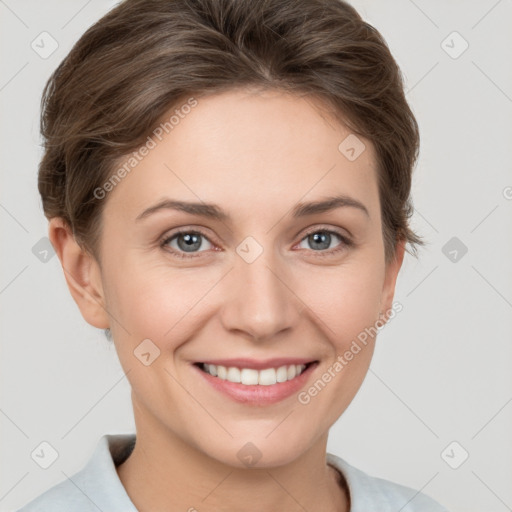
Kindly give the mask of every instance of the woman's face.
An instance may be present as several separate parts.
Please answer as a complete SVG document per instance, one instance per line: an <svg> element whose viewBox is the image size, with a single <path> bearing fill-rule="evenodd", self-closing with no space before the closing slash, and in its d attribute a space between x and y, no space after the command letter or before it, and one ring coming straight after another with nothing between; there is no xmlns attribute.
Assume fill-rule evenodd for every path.
<svg viewBox="0 0 512 512"><path fill-rule="evenodd" d="M353 399L367 372L375 343L370 335L357 353L352 342L378 321L379 313L391 309L396 276L401 262L385 267L374 148L367 140L348 138L350 131L318 111L315 101L274 91L256 94L242 89L198 99L195 107L180 109L181 115L165 137L152 135L146 154L106 196L101 244L101 281L105 307L118 355L132 387L137 428L169 433L214 459L241 467L249 454L260 458L259 467L288 463L320 441ZM251 362L275 369L296 361L315 362L296 380L267 385L230 384L218 377L207 376L196 363L219 362L244 369L246 378L272 377L272 371L251 373ZM325 211L301 206L344 195L361 206L342 205ZM193 213L171 208L150 209L166 200L200 204ZM288 368L275 374L288 378ZM352 348L352 358L344 356Z"/></svg>

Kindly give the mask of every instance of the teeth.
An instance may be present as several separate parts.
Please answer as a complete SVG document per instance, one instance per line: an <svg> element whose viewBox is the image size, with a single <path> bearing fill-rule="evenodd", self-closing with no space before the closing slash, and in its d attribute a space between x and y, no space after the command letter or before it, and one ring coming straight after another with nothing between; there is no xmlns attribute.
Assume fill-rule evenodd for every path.
<svg viewBox="0 0 512 512"><path fill-rule="evenodd" d="M241 373L239 369L235 367L229 367L227 370L227 375L226 380L231 381L229 382L240 383L241 381Z"/></svg>
<svg viewBox="0 0 512 512"><path fill-rule="evenodd" d="M242 369L241 372L241 383L247 385L255 385L259 383L259 373L257 370L251 369Z"/></svg>
<svg viewBox="0 0 512 512"><path fill-rule="evenodd" d="M271 368L260 370L251 369L247 368L227 367L219 365L207 364L202 364L202 369L211 375L230 382L239 383L246 385L271 385L293 379L304 371L307 365L294 365L282 366L278 368Z"/></svg>

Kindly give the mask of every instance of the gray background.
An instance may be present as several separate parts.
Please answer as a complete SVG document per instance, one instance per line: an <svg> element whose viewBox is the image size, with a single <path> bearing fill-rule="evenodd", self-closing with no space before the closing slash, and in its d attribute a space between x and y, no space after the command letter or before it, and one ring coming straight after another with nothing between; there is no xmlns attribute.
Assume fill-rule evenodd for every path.
<svg viewBox="0 0 512 512"><path fill-rule="evenodd" d="M382 330L368 376L353 403L332 429L328 449L368 473L425 491L453 511L512 511L512 324L512 166L512 1L351 0L360 13L384 35L405 76L409 100L419 122L422 139L421 153L414 179L414 228L430 242L420 253L419 262L407 254L397 285L395 300L403 304L403 311ZM80 469L90 456L101 434L134 431L129 386L113 350L100 331L85 323L68 291L57 256L41 261L40 241L48 232L36 186L37 166L41 154L38 131L40 94L48 77L85 29L116 3L112 1L28 1L0 0L1 75L0 84L2 182L0 202L1 247L0 284L1 329L0 444L0 511L13 510ZM58 451L58 459L47 469L40 468L30 455L45 440ZM59 43L55 52L43 59L30 45L45 30ZM457 31L470 46L459 56L465 42L453 33ZM470 455L461 465L465 451Z"/></svg>

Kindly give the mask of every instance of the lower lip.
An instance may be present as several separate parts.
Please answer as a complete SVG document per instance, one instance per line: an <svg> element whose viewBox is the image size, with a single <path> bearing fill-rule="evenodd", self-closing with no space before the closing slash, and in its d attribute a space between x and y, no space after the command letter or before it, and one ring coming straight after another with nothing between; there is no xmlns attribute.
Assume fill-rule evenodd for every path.
<svg viewBox="0 0 512 512"><path fill-rule="evenodd" d="M204 371L194 364L191 366L214 388L228 396L237 402L252 405L268 405L280 402L285 399L298 392L306 383L311 374L318 364L318 362L313 362L298 376L291 380L270 385L246 385L239 383L235 383L215 377Z"/></svg>

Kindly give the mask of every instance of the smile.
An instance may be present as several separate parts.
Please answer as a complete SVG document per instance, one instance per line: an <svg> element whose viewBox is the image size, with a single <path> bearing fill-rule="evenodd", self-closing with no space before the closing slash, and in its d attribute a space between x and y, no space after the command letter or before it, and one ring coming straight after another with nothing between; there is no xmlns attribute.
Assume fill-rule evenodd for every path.
<svg viewBox="0 0 512 512"><path fill-rule="evenodd" d="M228 367L220 365L198 363L199 368L210 375L222 380L245 385L256 385L267 386L289 381L301 375L311 363L305 364L297 364L285 365L275 368L267 368L259 370L251 368Z"/></svg>

